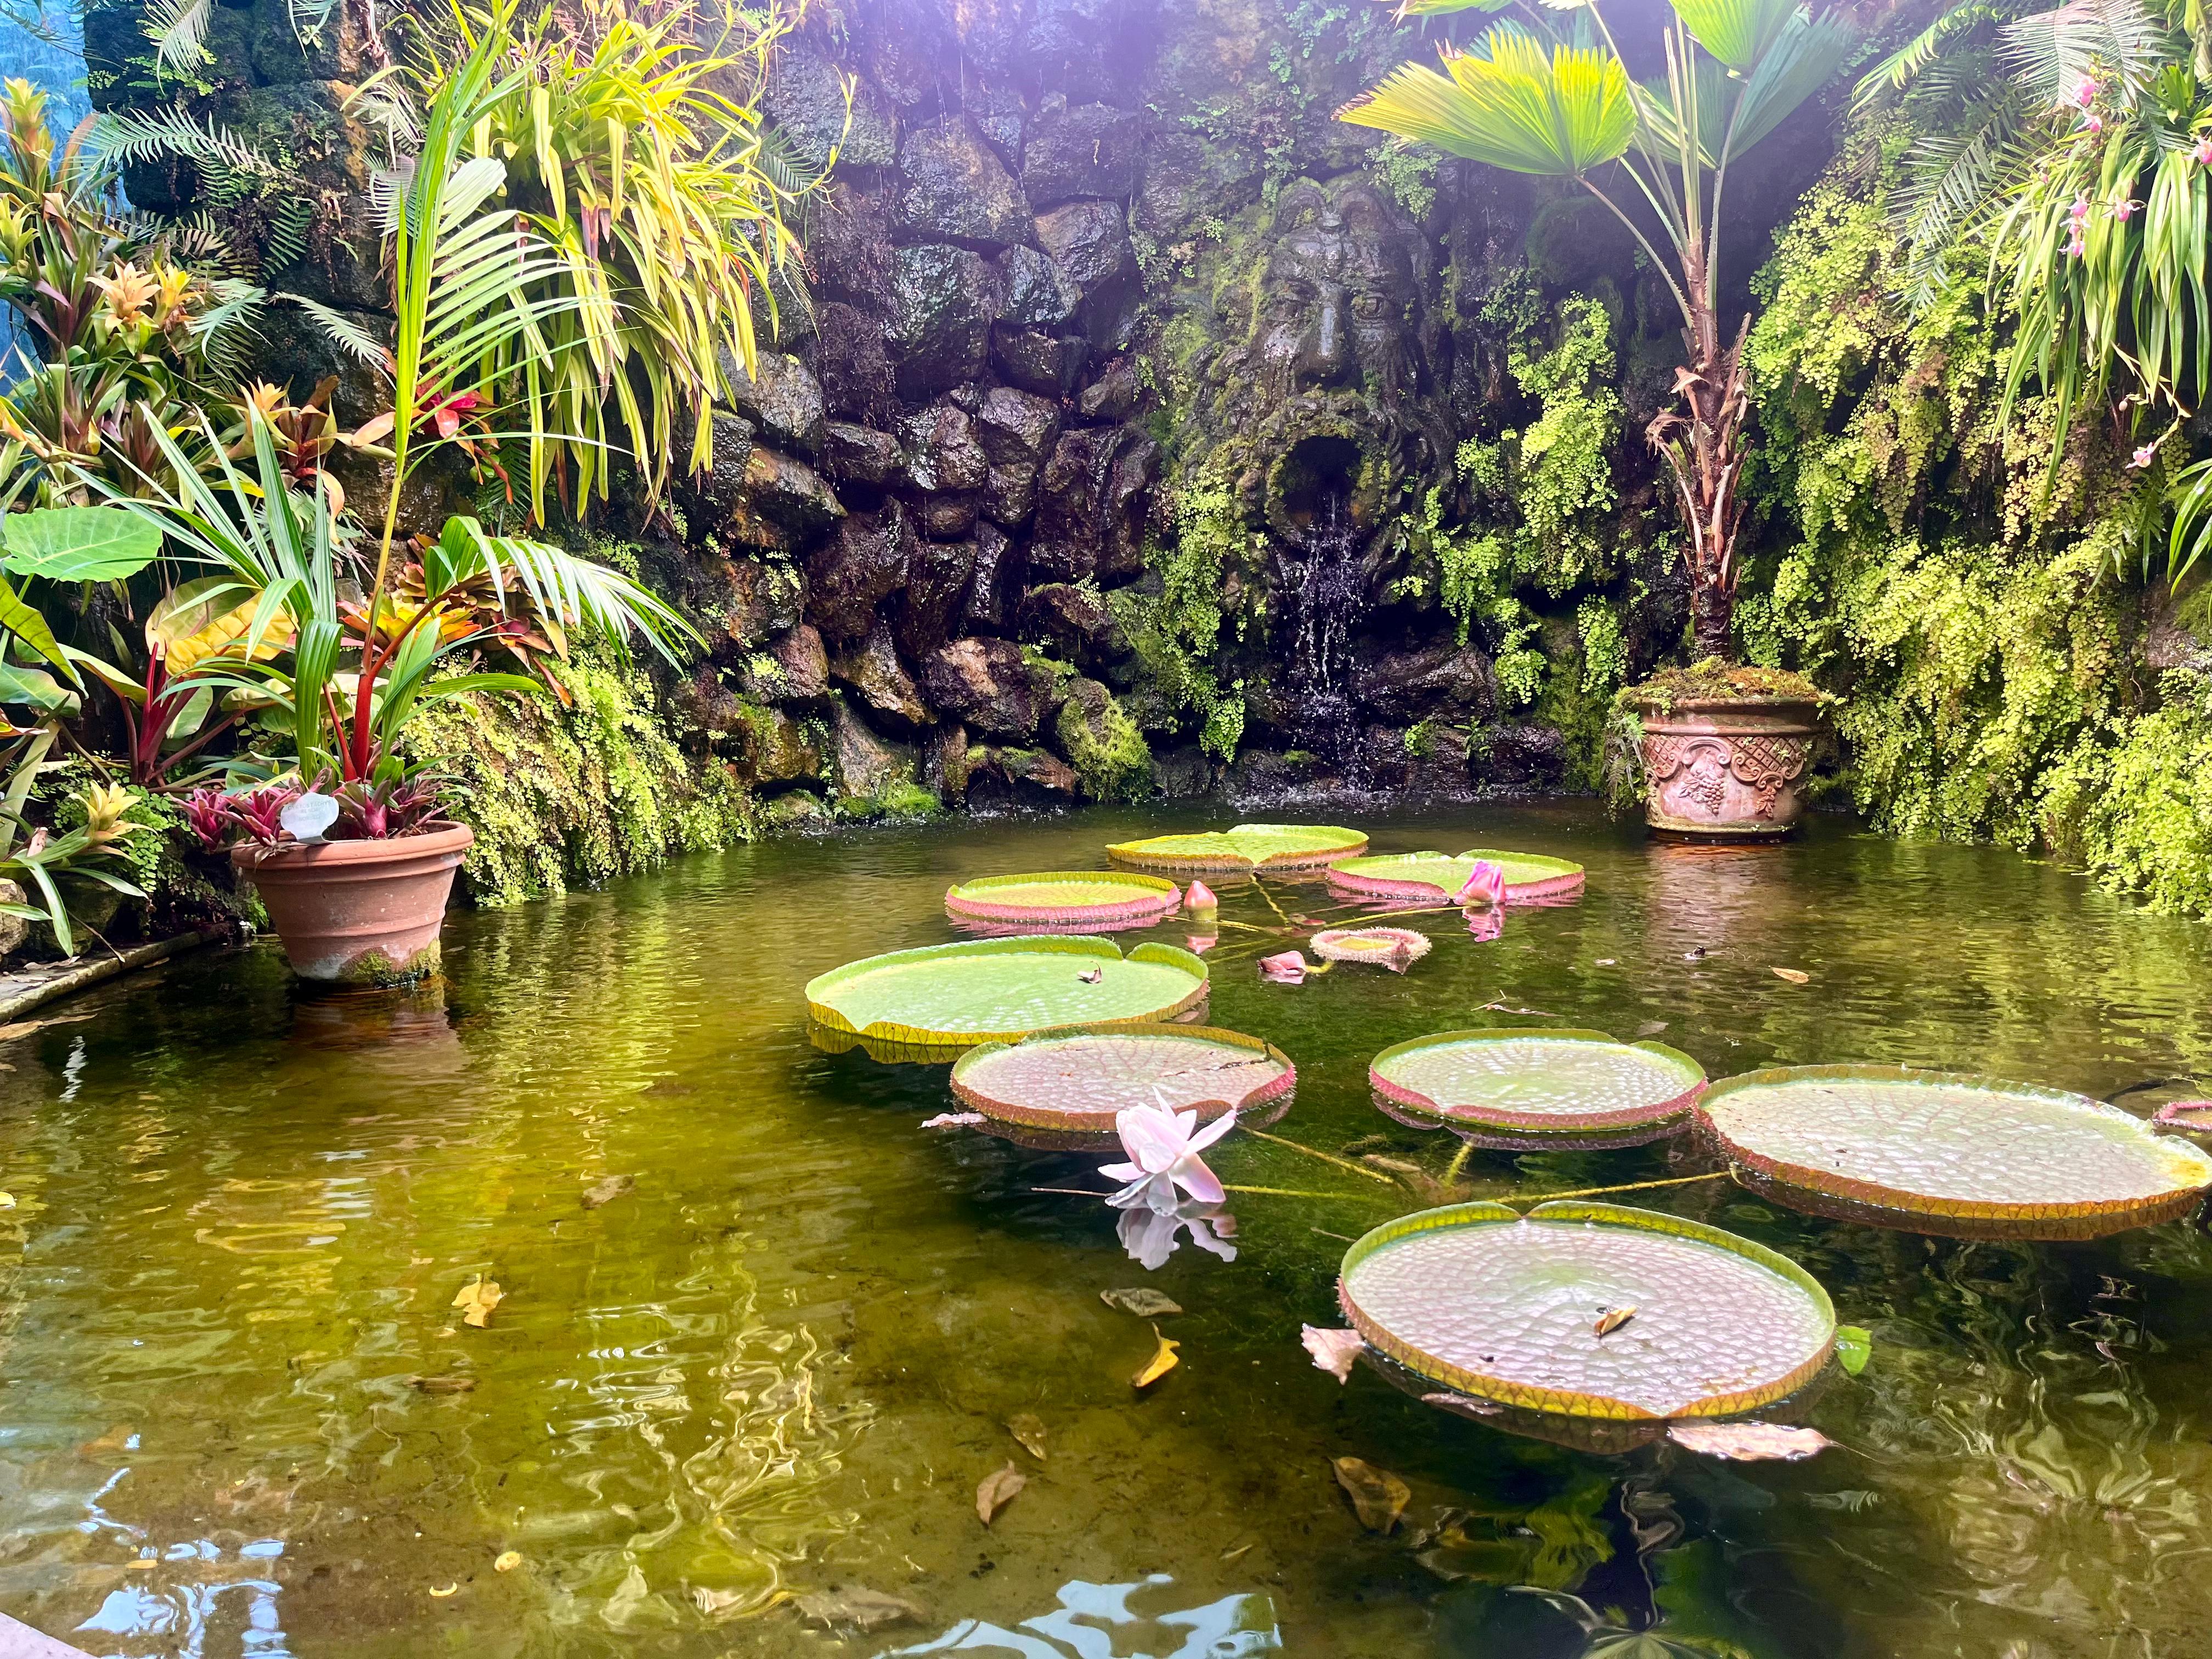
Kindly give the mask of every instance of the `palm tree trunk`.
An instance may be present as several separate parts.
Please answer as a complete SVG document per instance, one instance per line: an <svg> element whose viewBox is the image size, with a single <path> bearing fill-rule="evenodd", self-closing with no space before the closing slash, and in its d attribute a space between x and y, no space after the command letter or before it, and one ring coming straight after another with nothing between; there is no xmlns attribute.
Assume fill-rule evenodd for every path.
<svg viewBox="0 0 2212 1659"><path fill-rule="evenodd" d="M1678 369L1674 389L1684 407L1662 413L1647 428L1647 440L1666 459L1676 482L1686 533L1685 560L1690 579L1692 629L1697 656L1731 659L1735 580L1735 546L1743 513L1740 488L1747 447L1742 426L1747 406L1742 359L1748 317L1729 348L1721 347L1717 319L1708 298L1701 249L1694 245L1683 250L1684 285L1692 313L1684 334L1691 362Z"/></svg>

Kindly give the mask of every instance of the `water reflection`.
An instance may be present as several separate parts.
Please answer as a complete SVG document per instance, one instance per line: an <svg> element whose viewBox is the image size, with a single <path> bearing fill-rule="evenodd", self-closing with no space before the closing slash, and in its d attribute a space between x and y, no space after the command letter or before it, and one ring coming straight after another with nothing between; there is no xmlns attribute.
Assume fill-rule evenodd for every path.
<svg viewBox="0 0 2212 1659"><path fill-rule="evenodd" d="M1168 1574L1154 1574L1133 1583L1095 1583L1076 1579L1060 1587L1054 1610L1024 1620L1012 1631L977 1620L963 1620L934 1641L886 1651L881 1659L952 1652L1005 1653L1027 1659L1245 1659L1283 1650L1270 1598L1261 1593L1233 1594L1197 1607L1148 1612L1129 1607L1133 1595L1152 1605L1169 1599L1164 1589L1176 1581Z"/></svg>

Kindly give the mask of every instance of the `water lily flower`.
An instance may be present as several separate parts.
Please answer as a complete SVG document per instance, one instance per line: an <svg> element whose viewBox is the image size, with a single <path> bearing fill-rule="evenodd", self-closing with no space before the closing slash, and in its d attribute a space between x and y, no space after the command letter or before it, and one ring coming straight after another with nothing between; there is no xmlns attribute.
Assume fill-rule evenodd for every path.
<svg viewBox="0 0 2212 1659"><path fill-rule="evenodd" d="M2199 140L2190 152L2193 159L2201 166L2212 167L2212 136Z"/></svg>
<svg viewBox="0 0 2212 1659"><path fill-rule="evenodd" d="M2142 470L2148 467L2154 459L2155 447L2152 445L2145 445L2136 447L2129 465L2131 470Z"/></svg>
<svg viewBox="0 0 2212 1659"><path fill-rule="evenodd" d="M1146 1207L1165 1215L1176 1212L1177 1187L1204 1204L1218 1204L1224 1199L1224 1187L1197 1154L1230 1132L1237 1116L1233 1109L1201 1128L1194 1109L1178 1113L1159 1106L1139 1106L1118 1112L1115 1127L1130 1161L1102 1166L1098 1173L1126 1184L1107 1200L1116 1209Z"/></svg>
<svg viewBox="0 0 2212 1659"><path fill-rule="evenodd" d="M1261 959L1258 965L1263 977L1270 981L1293 984L1301 983L1310 969L1300 951L1293 950Z"/></svg>
<svg viewBox="0 0 2212 1659"><path fill-rule="evenodd" d="M1218 911L1218 897L1201 881L1194 878L1186 888L1183 897L1184 907L1193 917L1211 916Z"/></svg>
<svg viewBox="0 0 2212 1659"><path fill-rule="evenodd" d="M1365 1346L1358 1330L1345 1328L1324 1328L1304 1324L1302 1328L1302 1340L1316 1367L1334 1375L1340 1384L1346 1382L1355 1360Z"/></svg>
<svg viewBox="0 0 2212 1659"><path fill-rule="evenodd" d="M1455 904L1492 908L1500 907L1505 902L1505 885L1502 866L1491 860L1476 860L1467 879L1453 898Z"/></svg>
<svg viewBox="0 0 2212 1659"><path fill-rule="evenodd" d="M1236 1260L1237 1248L1227 1240L1234 1233L1234 1218L1225 1212L1164 1213L1145 1207L1125 1211L1117 1227L1117 1236L1130 1257L1149 1271L1157 1270L1178 1247L1182 1232L1187 1229L1193 1243L1228 1262Z"/></svg>

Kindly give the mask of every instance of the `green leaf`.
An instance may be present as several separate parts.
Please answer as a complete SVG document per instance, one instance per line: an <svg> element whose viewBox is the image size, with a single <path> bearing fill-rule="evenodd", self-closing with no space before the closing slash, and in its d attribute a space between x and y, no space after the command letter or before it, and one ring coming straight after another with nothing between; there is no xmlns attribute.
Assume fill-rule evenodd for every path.
<svg viewBox="0 0 2212 1659"><path fill-rule="evenodd" d="M1543 176L1577 177L1624 154L1636 134L1636 113L1626 71L1617 58L1602 51L1555 45L1548 57L1533 35L1513 25L1493 27L1474 54L1446 53L1448 76L1419 64L1407 64L1338 112L1339 120L1371 127L1506 169Z"/></svg>
<svg viewBox="0 0 2212 1659"><path fill-rule="evenodd" d="M15 635L75 683L78 678L41 613L18 595L12 586L0 577L0 629Z"/></svg>
<svg viewBox="0 0 2212 1659"><path fill-rule="evenodd" d="M73 507L39 509L0 518L0 535L4 535L5 550L0 554L0 566L18 575L63 581L100 581L124 579L144 568L159 556L162 539L157 528L142 516L116 507Z"/></svg>
<svg viewBox="0 0 2212 1659"><path fill-rule="evenodd" d="M1864 1328L1839 1324L1835 1332L1836 1352L1838 1361L1847 1374L1855 1376L1863 1372L1871 1358L1872 1347L1871 1333Z"/></svg>
<svg viewBox="0 0 2212 1659"><path fill-rule="evenodd" d="M1701 46L1731 70L1743 71L1751 69L1801 11L1802 0L1669 0L1671 6Z"/></svg>
<svg viewBox="0 0 2212 1659"><path fill-rule="evenodd" d="M77 693L64 686L46 672L0 661L0 705L27 706L46 714L75 716L82 705Z"/></svg>

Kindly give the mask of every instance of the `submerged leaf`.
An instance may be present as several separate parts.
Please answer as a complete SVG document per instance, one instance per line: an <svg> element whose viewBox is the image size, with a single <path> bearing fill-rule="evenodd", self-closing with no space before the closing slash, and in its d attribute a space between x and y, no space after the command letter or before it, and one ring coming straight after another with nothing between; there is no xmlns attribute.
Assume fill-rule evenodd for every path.
<svg viewBox="0 0 2212 1659"><path fill-rule="evenodd" d="M609 1176L585 1190L581 1196L582 1206L588 1211L601 1207L631 1191L635 1184L635 1177L627 1175Z"/></svg>
<svg viewBox="0 0 2212 1659"><path fill-rule="evenodd" d="M1182 1306L1160 1291L1143 1286L1108 1289L1101 1292L1101 1300L1108 1305L1141 1317L1151 1318L1183 1313Z"/></svg>
<svg viewBox="0 0 2212 1659"><path fill-rule="evenodd" d="M1161 1335L1154 1326L1154 1333L1158 1346L1152 1357L1132 1378L1133 1386L1140 1389L1148 1387L1176 1366L1179 1362L1176 1352L1181 1344L1177 1341Z"/></svg>
<svg viewBox="0 0 2212 1659"><path fill-rule="evenodd" d="M974 1112L943 1112L924 1120L918 1127L923 1129L940 1129L980 1126L988 1121L984 1114Z"/></svg>
<svg viewBox="0 0 2212 1659"><path fill-rule="evenodd" d="M1668 1427L1668 1437L1689 1450L1735 1461L1797 1461L1812 1456L1833 1443L1815 1430L1753 1422L1722 1424L1676 1423Z"/></svg>
<svg viewBox="0 0 2212 1659"><path fill-rule="evenodd" d="M472 1391L477 1386L476 1379L470 1376L450 1375L410 1376L408 1381L410 1386L425 1394L457 1394Z"/></svg>
<svg viewBox="0 0 2212 1659"><path fill-rule="evenodd" d="M522 1565L524 1559L519 1551L509 1550L500 1554L493 1563L495 1572L504 1573L513 1571Z"/></svg>
<svg viewBox="0 0 2212 1659"><path fill-rule="evenodd" d="M486 1328L495 1310L505 1297L498 1282L480 1278L457 1292L450 1305L465 1310L463 1323L478 1328Z"/></svg>
<svg viewBox="0 0 2212 1659"><path fill-rule="evenodd" d="M1355 1361L1365 1345L1358 1331L1346 1328L1326 1328L1305 1325L1302 1327L1302 1340L1316 1367L1333 1374L1341 1384L1347 1382Z"/></svg>
<svg viewBox="0 0 2212 1659"><path fill-rule="evenodd" d="M926 1615L920 1607L898 1596L854 1585L836 1591L817 1592L795 1597L795 1605L802 1616L825 1626L851 1626L865 1632L902 1621L918 1621Z"/></svg>
<svg viewBox="0 0 2212 1659"><path fill-rule="evenodd" d="M1034 1413L1022 1413L1011 1419L1007 1425L1010 1433L1029 1452L1041 1461L1047 1461L1047 1429L1042 1419Z"/></svg>
<svg viewBox="0 0 2212 1659"><path fill-rule="evenodd" d="M1871 1358L1872 1339L1870 1332L1864 1328L1845 1325L1836 1328L1835 1346L1838 1360L1846 1373L1855 1376L1863 1372Z"/></svg>
<svg viewBox="0 0 2212 1659"><path fill-rule="evenodd" d="M1777 966L1770 970L1777 976L1791 983L1802 984L1808 982L1811 976L1807 971Z"/></svg>
<svg viewBox="0 0 2212 1659"><path fill-rule="evenodd" d="M1348 1496L1362 1524L1371 1531L1387 1534L1394 1528L1411 1498L1410 1489L1399 1477L1357 1458L1346 1456L1334 1459L1332 1465L1336 1479Z"/></svg>
<svg viewBox="0 0 2212 1659"><path fill-rule="evenodd" d="M988 1528L997 1515L1025 1487L1027 1478L1010 1461L1002 1468L986 1477L975 1492L975 1508L981 1520Z"/></svg>

